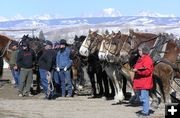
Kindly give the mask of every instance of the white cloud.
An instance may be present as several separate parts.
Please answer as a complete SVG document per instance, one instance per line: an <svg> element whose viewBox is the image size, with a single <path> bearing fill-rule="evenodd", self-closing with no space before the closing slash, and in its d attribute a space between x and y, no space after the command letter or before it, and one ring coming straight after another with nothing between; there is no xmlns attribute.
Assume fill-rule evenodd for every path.
<svg viewBox="0 0 180 118"><path fill-rule="evenodd" d="M108 17L113 17L122 16L119 10L117 10L113 8L105 8L107 9L103 9L103 16Z"/></svg>
<svg viewBox="0 0 180 118"><path fill-rule="evenodd" d="M84 17L115 17L122 16L119 10L112 8L106 8L102 10L102 11L94 13L85 13L81 16Z"/></svg>
<svg viewBox="0 0 180 118"><path fill-rule="evenodd" d="M140 11L137 16L143 16L156 17L176 17L172 14L161 14L157 12L151 11Z"/></svg>

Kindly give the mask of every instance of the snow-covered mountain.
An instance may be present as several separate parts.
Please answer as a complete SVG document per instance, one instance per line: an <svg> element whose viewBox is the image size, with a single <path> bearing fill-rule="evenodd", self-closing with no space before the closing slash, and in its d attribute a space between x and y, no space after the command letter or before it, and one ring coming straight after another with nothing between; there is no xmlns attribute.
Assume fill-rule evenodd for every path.
<svg viewBox="0 0 180 118"><path fill-rule="evenodd" d="M3 30L20 29L38 29L42 30L49 39L72 38L73 38L75 34L78 35L85 35L87 34L89 29L95 30L99 29L101 33L107 29L111 31L117 31L128 32L128 29L132 28L139 31L153 32L157 33L158 32L166 32L173 33L179 37L180 37L180 17L162 17L161 15L159 18L157 13L156 17L149 16L148 17L146 12L140 12L142 13L136 16L130 16L108 17L88 17L66 18L57 18L53 19L53 18L49 16L47 17L36 17L29 19L12 20L8 21L1 21L0 24L0 33L1 33L14 37L19 38L17 37L22 37L23 34L31 34L31 32L7 32ZM111 12L115 13L117 12L109 10L109 14L113 14ZM33 32L35 35L39 33L39 30L35 30L38 32ZM143 16L138 16L141 15Z"/></svg>
<svg viewBox="0 0 180 118"><path fill-rule="evenodd" d="M0 22L0 27L1 29L6 28L19 28L26 27L24 28L30 27L28 28L37 27L49 26L68 25L78 25L86 24L90 25L105 24L109 23L112 24L125 24L142 25L152 24L155 25L166 25L179 24L180 22L180 17L158 17L140 16L122 16L120 17L96 17L78 18L67 18L43 20L35 19L27 19L8 21L4 21Z"/></svg>

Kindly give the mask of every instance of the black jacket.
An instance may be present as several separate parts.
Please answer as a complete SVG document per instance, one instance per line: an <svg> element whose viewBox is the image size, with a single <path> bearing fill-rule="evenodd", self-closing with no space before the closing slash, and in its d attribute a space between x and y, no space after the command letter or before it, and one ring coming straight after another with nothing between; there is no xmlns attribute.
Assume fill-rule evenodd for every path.
<svg viewBox="0 0 180 118"><path fill-rule="evenodd" d="M44 50L42 55L41 56L38 61L39 68L42 69L49 71L51 70L53 65L54 59L54 53L56 53L52 50L51 49L47 50Z"/></svg>
<svg viewBox="0 0 180 118"><path fill-rule="evenodd" d="M30 49L26 50L21 50L18 52L17 61L16 59L18 67L23 68L28 68L26 69L31 68L32 68L35 60L35 54L33 50Z"/></svg>

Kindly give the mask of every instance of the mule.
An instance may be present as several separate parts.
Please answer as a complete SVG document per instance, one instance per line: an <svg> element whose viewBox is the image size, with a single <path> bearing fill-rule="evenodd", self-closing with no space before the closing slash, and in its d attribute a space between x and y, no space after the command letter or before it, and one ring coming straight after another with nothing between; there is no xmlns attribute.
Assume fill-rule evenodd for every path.
<svg viewBox="0 0 180 118"><path fill-rule="evenodd" d="M4 62L3 64L3 59L7 62L9 62L11 53L11 44L15 42L15 43L19 43L18 42L6 36L2 35L0 35L0 79L2 77L3 71L3 66Z"/></svg>
<svg viewBox="0 0 180 118"><path fill-rule="evenodd" d="M125 74L124 68L122 66L115 62L114 58L117 52L115 51L117 50L122 46L121 44L125 41L123 40L128 38L128 36L123 34L122 35L119 31L117 34L112 33L112 37L106 40L104 40L102 41L98 56L99 56L100 60L105 60L107 61L107 65L105 69L107 71L108 77L109 75L113 83L115 90L115 97L114 99L116 103L120 103L124 100L126 93L126 89L124 89L126 86L126 83L123 82L124 78L128 81L128 85L131 86L132 86L131 78L130 78L129 74ZM131 89L131 94L134 95L134 91L132 90ZM122 43L118 42L121 41ZM123 92L123 88L124 90Z"/></svg>
<svg viewBox="0 0 180 118"><path fill-rule="evenodd" d="M141 43L145 43L150 47L154 50L157 52L159 52L158 54L162 53L166 53L162 55L161 59L164 55L164 58L171 57L169 56L165 56L165 55L169 54L164 52L166 52L164 48L167 45L171 43L168 42L170 41L165 39L169 38L165 35L160 34L160 35L140 33L135 33L131 31L130 33L131 39L131 41L134 40L133 43L134 41L133 45L130 43L126 42L125 41L123 45L129 45L128 49L126 46L122 47L119 51L119 55L117 57L120 62L126 57L128 57L129 61L128 63L133 67L135 61L134 58L136 57L137 53L135 53L137 48ZM161 60L161 62L156 64L155 66L154 75L154 79L156 82L155 87L157 87L156 84L158 84L159 89L160 87L160 92L163 99L161 100L165 103L170 102L170 86L169 82L173 77L173 69L171 65L166 62ZM170 47L166 48L174 51L176 50L177 52L177 47L172 49L172 45L170 49ZM157 43L157 38L161 39L160 42L161 43ZM162 50L156 50L158 46L158 49L160 46L163 47L163 48L159 48ZM155 99L153 100L157 102L157 98L153 98ZM164 39L165 38L164 42L161 42L163 38ZM154 92L153 97L157 95ZM175 55L172 56L176 56L178 53ZM123 52L123 53L120 52L124 51ZM162 51L163 49L164 51ZM159 59L158 61L160 61ZM163 66L163 70L162 68Z"/></svg>
<svg viewBox="0 0 180 118"><path fill-rule="evenodd" d="M175 68L173 67L173 63L175 63L180 50L178 49L177 45L173 39L171 38L174 38L170 35L163 33L165 34L160 34L155 37L157 37L156 39L158 40L155 40L155 38L147 38L147 39L141 42L141 43L145 43L151 48L151 52L150 54L152 57L155 63L155 67L153 75L155 83L155 88L159 87L159 89L160 90L156 89L156 92L157 90L160 92L161 98L162 103L170 103L171 101L170 96L171 90L170 80L171 82L173 77L174 79L174 72ZM140 39L138 35L141 35L138 33L134 33L130 32L136 37L135 40ZM155 102L157 101L157 98L154 98ZM148 42L154 42L154 44L152 43L148 43ZM158 92L155 93L155 91L153 95L154 95ZM154 40L152 41L152 39Z"/></svg>
<svg viewBox="0 0 180 118"><path fill-rule="evenodd" d="M96 92L95 79L94 74L96 74L97 80L98 85L100 89L99 92L99 96L102 96L104 93L105 97L111 96L109 94L109 87L108 87L109 85L107 80L107 76L105 72L102 69L101 62L99 61L97 48L99 46L98 43L101 42L101 41L103 37L97 33L99 31L91 32L93 31L89 31L89 33L87 37L82 44L79 50L80 54L84 56L88 57L88 74L91 81L92 89L92 93L93 91L94 96L96 96ZM101 84L104 84L105 90L105 94L104 92L103 85ZM113 92L113 89L112 90Z"/></svg>
<svg viewBox="0 0 180 118"><path fill-rule="evenodd" d="M70 46L72 51L71 54L72 54L71 57L73 61L72 68L72 79L75 93L82 89L85 83L84 75L83 66L85 65L83 59L83 58L79 53L79 49L82 44L82 43L85 39L87 37L83 35L79 37L77 36L75 36L74 41L74 43Z"/></svg>

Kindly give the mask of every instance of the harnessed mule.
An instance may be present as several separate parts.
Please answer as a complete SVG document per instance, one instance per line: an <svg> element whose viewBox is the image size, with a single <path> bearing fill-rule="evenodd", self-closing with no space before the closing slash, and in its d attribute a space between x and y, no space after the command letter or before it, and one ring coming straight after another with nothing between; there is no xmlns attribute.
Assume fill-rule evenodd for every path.
<svg viewBox="0 0 180 118"><path fill-rule="evenodd" d="M79 37L77 36L76 35L74 40L75 42L70 46L72 51L71 54L72 54L71 57L73 61L72 68L72 77L73 83L72 81L74 88L74 92L77 93L81 90L82 90L85 83L84 74L83 67L85 64L84 65L83 61L84 63L83 58L79 53L79 49L82 44L83 41L85 40L86 36L83 36L83 35Z"/></svg>
<svg viewBox="0 0 180 118"><path fill-rule="evenodd" d="M92 87L92 91L94 96L92 97L101 97L104 93L105 97L108 97L112 95L109 95L109 85L107 80L107 76L105 72L105 71L102 70L101 62L99 61L97 48L99 43L102 39L102 36L96 33L98 32L93 32L89 31L89 35L88 36L84 41L81 46L79 51L81 55L88 57L88 74L91 81ZM96 75L98 86L100 88L99 92L99 96L97 96L96 91L95 78L95 73ZM105 90L105 94L104 92L103 85L101 84L104 84Z"/></svg>
<svg viewBox="0 0 180 118"><path fill-rule="evenodd" d="M170 102L170 85L169 81L173 78L173 69L171 65L166 63L161 60L160 62L155 65L154 75L153 75L155 83L154 90L152 96L153 100L153 103L157 103L152 105L156 105L157 108L157 104L161 102L157 100L157 89L155 88L159 88L160 90L161 97L164 98L161 100L165 103L168 102ZM124 48L123 51L126 53L123 53L125 55L120 55L121 54L120 52L118 57L120 61L123 60L124 57L130 57L128 62L131 67L133 66L132 62L135 62L134 58L135 59L137 54L135 53L137 48L141 43L145 43L150 47L153 49L151 52L153 52L153 50L155 50L156 47L159 47L157 43L155 46L152 42L154 42L155 44L157 38L161 39L162 41L162 38L166 38L167 39L167 37L163 35L158 35L160 36L149 34L149 35L146 33L134 33L130 32L131 40L130 38L131 42L133 39L136 45L132 46L131 45L131 44L127 42L123 42L127 45L129 45L129 47L135 47L133 48ZM161 47L164 47L164 45L169 44L167 40L165 40L165 42L161 43L160 42ZM165 51L162 51L158 50L160 55L160 53L166 53L163 55L169 54ZM166 56L165 56L161 58L166 58ZM173 49L172 47L168 49ZM165 48L167 49L169 48ZM120 50L122 51L122 49Z"/></svg>
<svg viewBox="0 0 180 118"><path fill-rule="evenodd" d="M100 60L106 60L107 62L106 67L105 69L108 75L111 79L113 83L115 90L115 98L114 98L116 103L121 103L124 99L125 91L126 91L125 86L127 84L123 82L124 78L126 78L129 86L132 86L132 83L129 75L125 73L128 73L126 72L125 72L121 65L118 64L116 60L115 62L115 58L117 51L124 45L122 45L124 41L128 38L128 35L121 34L119 31L115 36L113 33L112 37L107 40L104 40L102 41L98 56L99 56ZM135 92L131 91L132 95L134 95L134 93ZM122 91L123 89L124 91Z"/></svg>
<svg viewBox="0 0 180 118"><path fill-rule="evenodd" d="M9 62L12 49L11 51L11 44L14 42L19 43L17 41L13 40L10 38L6 36L2 35L0 35L0 79L3 73L3 63L4 65L3 61L3 57L7 63L8 62Z"/></svg>

